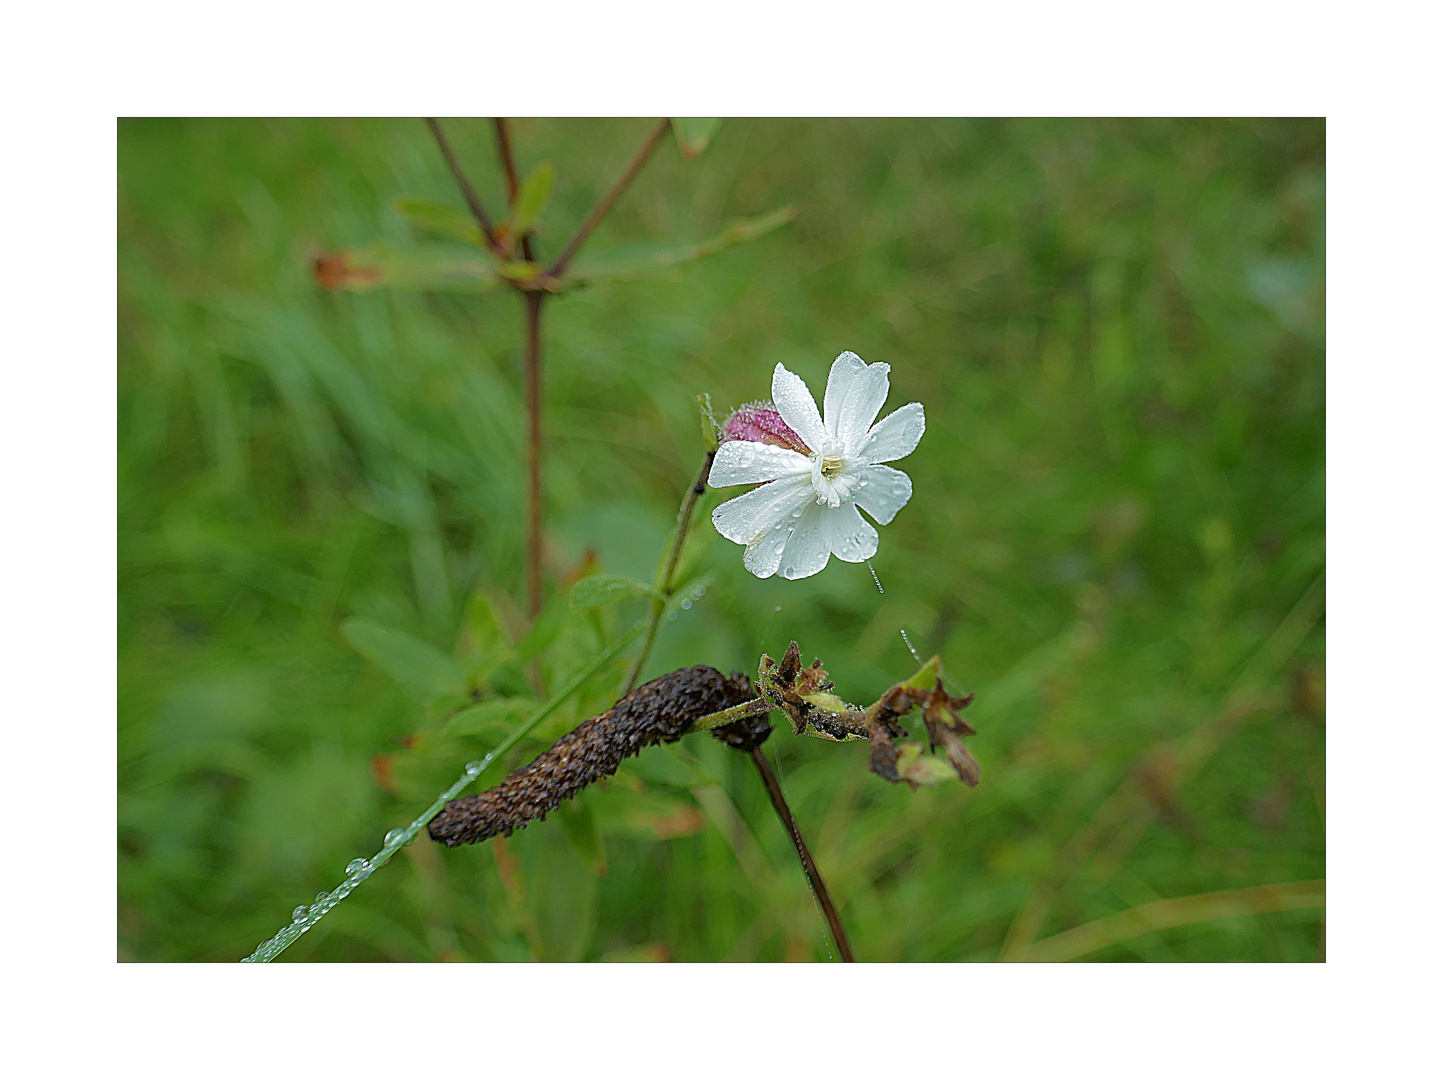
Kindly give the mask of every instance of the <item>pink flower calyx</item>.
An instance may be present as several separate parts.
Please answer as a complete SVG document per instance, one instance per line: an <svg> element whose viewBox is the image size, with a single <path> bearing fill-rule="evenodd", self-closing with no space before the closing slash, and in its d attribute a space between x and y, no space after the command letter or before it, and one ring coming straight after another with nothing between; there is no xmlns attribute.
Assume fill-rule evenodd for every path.
<svg viewBox="0 0 1443 1080"><path fill-rule="evenodd" d="M769 444L792 450L805 455L810 455L811 451L796 432L784 421L776 407L769 401L758 401L745 404L737 408L722 425L721 441L739 440Z"/></svg>

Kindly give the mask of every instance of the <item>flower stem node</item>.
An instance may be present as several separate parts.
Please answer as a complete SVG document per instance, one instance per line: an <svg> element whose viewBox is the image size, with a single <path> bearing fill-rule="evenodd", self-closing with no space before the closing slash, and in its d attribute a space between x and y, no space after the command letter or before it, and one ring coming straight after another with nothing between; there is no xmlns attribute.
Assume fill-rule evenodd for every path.
<svg viewBox="0 0 1443 1080"><path fill-rule="evenodd" d="M888 393L890 366L884 363L867 364L853 352L842 352L830 369L821 413L805 382L778 362L773 373L772 401L743 405L727 419L709 481L714 488L753 483L760 486L715 508L711 517L720 535L745 546L743 565L758 577L806 578L823 570L832 555L849 562L863 562L877 554L878 532L858 511L865 510L879 525L887 525L912 496L912 482L904 472L883 464L907 456L916 448L926 428L923 405L911 402L874 424Z"/></svg>

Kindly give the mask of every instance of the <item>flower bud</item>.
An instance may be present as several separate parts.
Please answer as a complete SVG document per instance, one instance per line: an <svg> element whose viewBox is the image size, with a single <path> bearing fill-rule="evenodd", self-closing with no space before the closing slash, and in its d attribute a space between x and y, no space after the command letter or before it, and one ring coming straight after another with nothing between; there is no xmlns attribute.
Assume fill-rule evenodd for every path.
<svg viewBox="0 0 1443 1080"><path fill-rule="evenodd" d="M742 405L732 413L722 427L722 441L738 440L763 443L783 447L808 456L812 452L797 434L782 418L775 406L768 400Z"/></svg>

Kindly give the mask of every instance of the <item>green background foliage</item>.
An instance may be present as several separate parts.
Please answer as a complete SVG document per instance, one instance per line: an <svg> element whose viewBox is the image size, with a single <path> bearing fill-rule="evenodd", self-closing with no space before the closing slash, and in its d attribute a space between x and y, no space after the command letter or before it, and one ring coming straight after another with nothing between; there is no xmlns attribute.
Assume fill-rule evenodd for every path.
<svg viewBox="0 0 1443 1080"><path fill-rule="evenodd" d="M879 596L865 567L837 562L805 582L754 579L708 526L687 558L689 607L664 624L646 676L697 663L750 671L793 639L826 663L843 697L864 702L913 670L899 625L967 691L983 784L908 791L866 773L867 747L774 735L769 748L863 960L990 960L1092 921L1175 897L1179 925L1090 945L1089 959L1310 961L1321 954L1321 910L1230 907L1190 896L1323 878L1324 133L1321 121L728 121L693 161L668 139L586 248L588 257L640 243L705 241L732 221L795 205L796 219L766 236L642 282L600 280L546 305L548 610L529 631L521 614L524 519L521 305L511 294L325 293L309 268L318 253L421 238L391 207L400 195L464 206L420 121L125 121L119 129L119 949L123 960L236 960L271 933L536 708L535 671L554 690L646 611L645 596L595 608L567 605L568 584L593 568L650 582L681 496L701 460L693 396L709 392L719 409L765 395L777 360L822 390L829 361L844 348L893 365L891 407L924 401L929 430L906 467L917 494L881 537ZM563 811L501 843L446 851L424 839L405 849L285 954L283 960L810 959L830 956L825 929L786 838L746 760L705 735L645 752ZM552 258L655 121L521 121L512 126L522 175L548 160L557 170L536 242ZM495 217L505 211L489 122L452 121L451 140ZM627 670L623 655L509 757L518 764L611 697Z"/></svg>

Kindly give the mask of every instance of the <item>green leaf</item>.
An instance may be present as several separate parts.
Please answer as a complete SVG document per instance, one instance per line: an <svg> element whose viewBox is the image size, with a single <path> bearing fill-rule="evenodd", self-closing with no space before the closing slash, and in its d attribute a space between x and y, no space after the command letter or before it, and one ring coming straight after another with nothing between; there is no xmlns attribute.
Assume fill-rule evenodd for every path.
<svg viewBox="0 0 1443 1080"><path fill-rule="evenodd" d="M383 668L414 699L424 704L444 694L461 695L466 692L465 680L459 664L455 659L430 644L402 631L387 627L366 618L351 618L340 627L342 635L357 651Z"/></svg>
<svg viewBox="0 0 1443 1080"><path fill-rule="evenodd" d="M958 779L957 774L946 760L925 753L925 749L920 743L906 742L898 753L895 766L898 774L902 779L928 786L934 786L943 782Z"/></svg>
<svg viewBox="0 0 1443 1080"><path fill-rule="evenodd" d="M898 685L905 689L932 690L942 673L940 657L935 655L927 661L908 679Z"/></svg>
<svg viewBox="0 0 1443 1080"><path fill-rule="evenodd" d="M579 257L565 277L575 282L610 280L624 281L642 279L666 272L680 265L714 254L741 243L760 238L793 220L798 212L793 206L787 206L766 214L733 222L720 233L707 240L691 244L634 245Z"/></svg>
<svg viewBox="0 0 1443 1080"><path fill-rule="evenodd" d="M403 291L440 292L488 292L504 287L507 283L489 257L442 245L424 245L400 248L382 242L359 249L342 251L317 258L313 268L319 284L328 289L365 293L387 288Z"/></svg>
<svg viewBox="0 0 1443 1080"><path fill-rule="evenodd" d="M564 598L557 597L550 602L537 617L516 647L516 658L524 662L546 651L557 638L571 617L571 610Z"/></svg>
<svg viewBox="0 0 1443 1080"><path fill-rule="evenodd" d="M522 260L502 262L497 271L499 275L508 280L523 283L531 281L540 276L544 269L539 264Z"/></svg>
<svg viewBox="0 0 1443 1080"><path fill-rule="evenodd" d="M529 715L541 704L536 698L524 696L515 696L494 699L463 709L450 718L440 731L445 736L468 736L497 733L509 730L518 719Z"/></svg>
<svg viewBox="0 0 1443 1080"><path fill-rule="evenodd" d="M484 239L479 226L469 214L449 205L431 200L409 196L401 196L392 201L392 210L415 227L426 232L478 246L484 246Z"/></svg>
<svg viewBox="0 0 1443 1080"><path fill-rule="evenodd" d="M549 198L554 184L555 176L554 166L549 161L541 163L531 170L519 185L516 197L507 221L510 235L518 239L532 228Z"/></svg>
<svg viewBox="0 0 1443 1080"><path fill-rule="evenodd" d="M606 859L602 840L596 819L583 798L575 798L561 805L556 812L564 833L574 851L593 874L600 876L606 873Z"/></svg>
<svg viewBox="0 0 1443 1080"><path fill-rule="evenodd" d="M699 156L706 148L722 124L722 118L671 118L671 129L684 156L689 159Z"/></svg>
<svg viewBox="0 0 1443 1080"><path fill-rule="evenodd" d="M570 604L573 608L589 609L598 608L623 600L646 596L657 596L655 590L641 581L622 575L601 572L582 579L571 589Z"/></svg>

